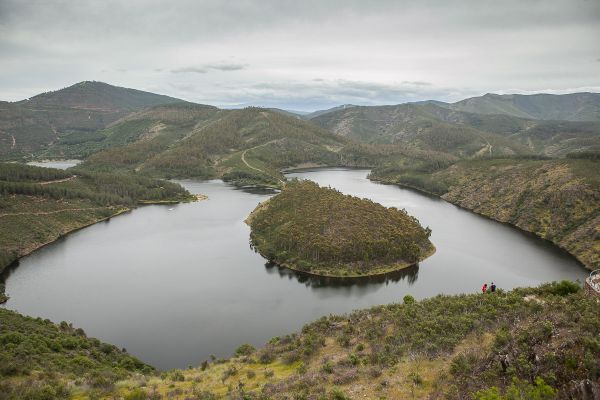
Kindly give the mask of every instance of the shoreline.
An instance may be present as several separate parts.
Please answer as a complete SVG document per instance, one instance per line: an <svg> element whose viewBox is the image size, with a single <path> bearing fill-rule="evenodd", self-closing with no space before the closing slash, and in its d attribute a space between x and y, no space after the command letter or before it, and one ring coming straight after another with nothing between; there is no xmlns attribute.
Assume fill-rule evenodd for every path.
<svg viewBox="0 0 600 400"><path fill-rule="evenodd" d="M530 235L547 243L557 248L575 259L577 263L587 270L592 271L594 267L585 263L580 257L559 244L551 240L545 238L532 231L527 230L509 222L499 220L490 215L480 213L472 209L450 201L436 194L414 186L396 182L388 182L381 180L366 178L373 182L385 185L390 185L415 191L421 194L444 201L457 207L462 210L467 211L484 218L510 227L519 231L524 234Z"/></svg>
<svg viewBox="0 0 600 400"><path fill-rule="evenodd" d="M386 268L378 268L375 272L362 274L334 275L303 270L298 268L293 264L278 261L267 257L255 246L254 247L261 256L279 267L288 269L300 273L317 277L339 279L344 279L349 278L353 279L362 278L369 278L383 276L409 268L417 265L421 262L434 255L437 250L433 244L432 249L416 262L414 263L408 263L406 262L393 264L393 265Z"/></svg>
<svg viewBox="0 0 600 400"><path fill-rule="evenodd" d="M0 265L0 283L4 280L3 274L13 266L18 265L19 260L46 246L47 246L71 234L98 223L106 221L110 219L132 211L139 207L150 205L164 205L186 203L207 200L208 196L201 194L193 194L194 199L190 199L187 201L177 200L140 201L138 205L130 208L128 207L118 209L118 211L106 217L98 219L86 224L79 226L60 234L55 238L49 241L40 244L22 254L19 254L17 258L8 264L3 266Z"/></svg>

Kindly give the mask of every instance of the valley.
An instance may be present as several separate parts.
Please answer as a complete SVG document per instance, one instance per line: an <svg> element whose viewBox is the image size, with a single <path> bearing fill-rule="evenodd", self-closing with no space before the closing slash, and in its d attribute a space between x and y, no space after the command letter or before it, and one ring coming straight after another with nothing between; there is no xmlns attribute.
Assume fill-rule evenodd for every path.
<svg viewBox="0 0 600 400"><path fill-rule="evenodd" d="M600 123L596 114L597 96L587 93L559 96L483 96L453 103L426 101L387 106L342 106L303 115L273 108L224 109L96 82L85 82L3 106L0 115L0 158L6 162L0 164L0 267L7 296L1 315L0 340L3 344L0 397L10 399L47 393L58 398L286 398L396 398L400 397L481 398L508 390L526 396L540 392L576 396L584 389L569 383L595 377L594 360L598 360L596 304L582 296L578 285L600 261L599 181ZM389 228L397 213L414 221L420 244L411 253L403 231ZM502 290L482 298L473 293L492 279ZM57 169L22 165L47 160L81 159L82 163L56 161ZM358 256L340 270L332 265L354 254ZM562 350L552 353L540 345L547 341ZM585 319L567 320L576 309ZM574 356L587 361L572 367ZM509 367L497 360L506 355Z"/></svg>

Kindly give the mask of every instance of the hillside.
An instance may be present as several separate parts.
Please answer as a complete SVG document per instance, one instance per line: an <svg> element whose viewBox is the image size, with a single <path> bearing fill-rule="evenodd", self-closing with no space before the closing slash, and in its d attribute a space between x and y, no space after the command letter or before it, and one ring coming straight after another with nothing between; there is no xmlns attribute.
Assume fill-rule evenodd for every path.
<svg viewBox="0 0 600 400"><path fill-rule="evenodd" d="M597 159L568 158L549 160L523 159L499 159L458 162L447 167L423 163L406 167L379 168L372 171L369 179L408 186L440 195L445 200L493 219L511 224L549 240L570 252L590 269L600 268L600 181L599 177L600 163Z"/></svg>
<svg viewBox="0 0 600 400"><path fill-rule="evenodd" d="M444 152L460 157L469 157L478 155L485 156L492 154L519 154L529 152L526 147L501 135L477 129L470 126L439 118L431 110L438 110L443 113L444 109L431 104L422 105L406 104L392 106L355 107L328 113L310 120L316 124L338 135L366 143L397 144L430 151Z"/></svg>
<svg viewBox="0 0 600 400"><path fill-rule="evenodd" d="M340 150L346 145L347 141L302 120L264 109L250 108L235 110L220 110L213 107L197 105L172 105L156 107L133 115L112 126L106 137L116 144L112 148L93 154L82 167L99 170L117 168L136 171L158 177L191 177L205 179L219 177L238 184L256 183L271 186L278 186L285 179L279 169L301 165L340 165ZM102 139L99 144L93 143L85 145L102 146L106 139ZM66 149L63 154L72 154Z"/></svg>
<svg viewBox="0 0 600 400"><path fill-rule="evenodd" d="M600 93L576 93L560 95L546 94L521 95L517 94L501 95L488 93L488 94L463 100L447 105L452 110L486 114L503 114L517 117L546 120L587 121L600 121Z"/></svg>
<svg viewBox="0 0 600 400"><path fill-rule="evenodd" d="M154 368L129 355L126 351L93 338L88 338L82 329L76 329L66 322L56 325L48 320L26 317L14 312L0 308L0 384L0 399L70 399L72 390L71 383L77 380L81 386L86 387L89 394L105 390L107 386L112 386L112 382L132 376L136 373L152 373Z"/></svg>
<svg viewBox="0 0 600 400"><path fill-rule="evenodd" d="M251 226L251 240L255 248L266 258L284 267L323 276L365 276L385 273L415 264L430 256L436 250L429 240L430 230L422 228L417 220L402 210L382 206L369 200L346 195L333 189L320 187L312 181L293 181L286 184L281 192L256 208L246 221Z"/></svg>
<svg viewBox="0 0 600 400"><path fill-rule="evenodd" d="M600 122L541 121L505 115L487 115L453 110L430 102L419 104L403 104L395 106L356 107L325 114L313 119L314 123L339 135L368 143L396 143L421 149L448 153L460 157L483 157L520 154L541 154L551 156L563 156L569 152L600 148Z"/></svg>
<svg viewBox="0 0 600 400"><path fill-rule="evenodd" d="M67 233L134 208L140 204L152 202L170 202L189 201L194 198L178 184L122 173L97 173L75 169L63 170L36 167L17 164L0 163L0 272L12 262L42 246L59 238Z"/></svg>
<svg viewBox="0 0 600 400"><path fill-rule="evenodd" d="M591 399L600 389L600 375L597 366L600 362L600 310L596 300L584 296L577 284L565 281L535 288L519 289L509 292L448 296L441 295L417 302L410 296L405 296L403 304L382 305L348 314L324 317L303 327L301 331L272 339L259 350L247 344L240 346L231 359L205 361L199 367L165 372L158 376L146 373L117 381L106 379L104 385L91 388L80 380L71 379L70 392L84 398L101 395L107 398L144 399L254 399L259 400L308 399L343 400L360 399L407 399L412 398L498 400L521 399Z"/></svg>
<svg viewBox="0 0 600 400"><path fill-rule="evenodd" d="M183 102L178 99L137 90L113 86L105 83L85 81L63 89L38 95L26 100L12 103L0 101L0 159L18 159L40 151L57 142L65 135L74 134L82 136L91 135L97 130L105 128L114 122L130 113L144 108L161 104L169 104Z"/></svg>

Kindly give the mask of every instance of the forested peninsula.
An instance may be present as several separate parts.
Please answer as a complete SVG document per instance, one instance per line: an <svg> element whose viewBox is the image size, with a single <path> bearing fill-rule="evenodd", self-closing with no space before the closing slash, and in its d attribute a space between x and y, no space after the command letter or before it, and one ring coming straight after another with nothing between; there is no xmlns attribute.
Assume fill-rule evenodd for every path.
<svg viewBox="0 0 600 400"><path fill-rule="evenodd" d="M421 226L417 219L407 214L405 210L385 207L369 200L343 194L335 189L321 187L314 182L294 180L286 184L282 192L257 207L246 220L251 228L251 240L256 250L266 258L282 266L316 275L342 277L370 276L385 273L416 264L434 253L435 248L429 240L430 230Z"/></svg>

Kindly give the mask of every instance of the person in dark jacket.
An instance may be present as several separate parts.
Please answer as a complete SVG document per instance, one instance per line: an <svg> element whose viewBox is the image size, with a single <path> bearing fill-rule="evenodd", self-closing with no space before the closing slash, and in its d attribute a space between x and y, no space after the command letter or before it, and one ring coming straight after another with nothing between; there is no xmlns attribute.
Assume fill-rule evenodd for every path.
<svg viewBox="0 0 600 400"><path fill-rule="evenodd" d="M495 292L496 290L496 286L494 282L492 282L490 288L491 292Z"/></svg>

